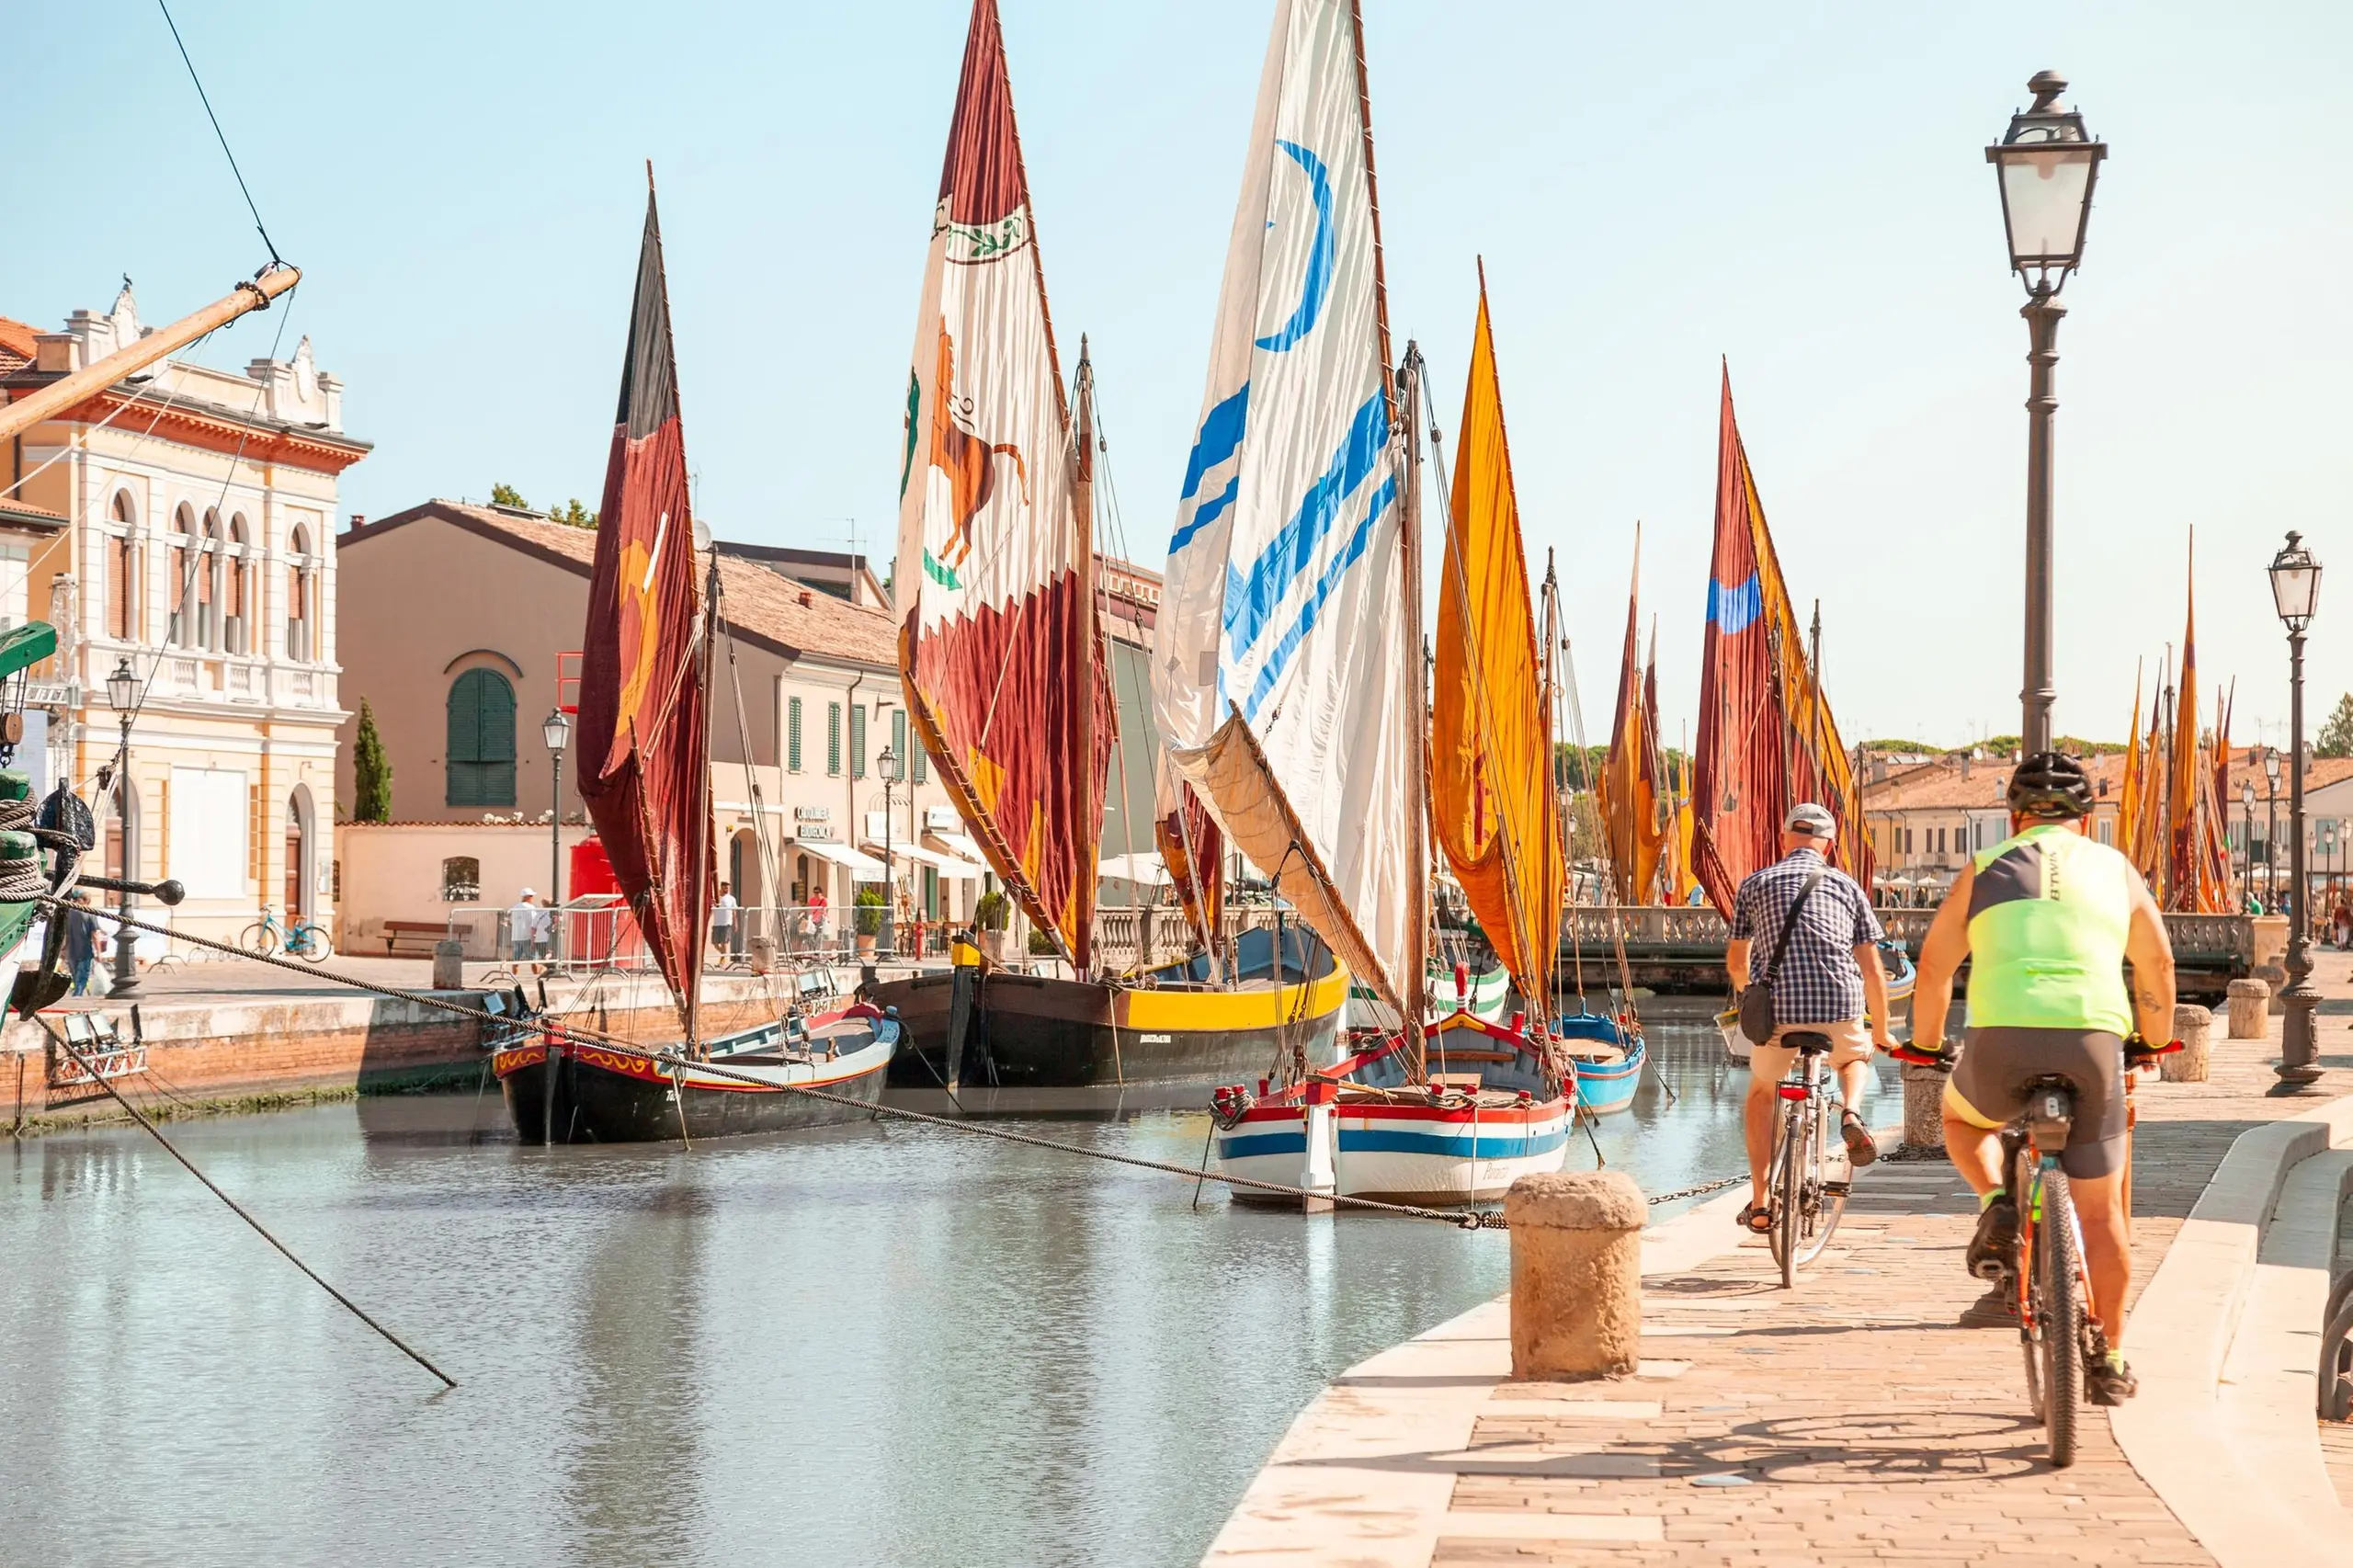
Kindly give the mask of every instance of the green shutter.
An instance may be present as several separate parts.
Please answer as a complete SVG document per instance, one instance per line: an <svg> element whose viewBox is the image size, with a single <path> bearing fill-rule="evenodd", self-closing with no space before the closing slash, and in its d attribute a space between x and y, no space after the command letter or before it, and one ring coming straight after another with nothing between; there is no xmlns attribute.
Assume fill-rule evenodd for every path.
<svg viewBox="0 0 2353 1568"><path fill-rule="evenodd" d="M850 757L851 778L861 778L867 776L867 711L865 704L860 702L852 704L850 710Z"/></svg>
<svg viewBox="0 0 2353 1568"><path fill-rule="evenodd" d="M908 733L907 717L904 709L894 709L892 714L892 747L898 765L894 770L894 778L904 778L910 769L907 759Z"/></svg>
<svg viewBox="0 0 2353 1568"><path fill-rule="evenodd" d="M837 701L828 704L828 776L839 777L842 770L842 704Z"/></svg>
<svg viewBox="0 0 2353 1568"><path fill-rule="evenodd" d="M788 700L788 767L790 771L799 773L802 767L802 700L796 697Z"/></svg>
<svg viewBox="0 0 2353 1568"><path fill-rule="evenodd" d="M927 752L921 744L916 744L913 757L913 780L919 784L927 780Z"/></svg>
<svg viewBox="0 0 2353 1568"><path fill-rule="evenodd" d="M452 685L448 697L445 757L446 803L451 806L513 806L516 802L516 699L512 685L497 671L479 668L463 672Z"/></svg>

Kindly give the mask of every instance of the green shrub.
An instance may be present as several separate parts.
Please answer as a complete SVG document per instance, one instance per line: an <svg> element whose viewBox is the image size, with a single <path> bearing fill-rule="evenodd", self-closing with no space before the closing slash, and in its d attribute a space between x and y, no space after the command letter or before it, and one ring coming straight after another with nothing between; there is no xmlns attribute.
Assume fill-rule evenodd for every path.
<svg viewBox="0 0 2353 1568"><path fill-rule="evenodd" d="M981 896L976 904L975 917L981 930L1004 931L1010 926L1011 902L1006 893L998 890L991 890Z"/></svg>
<svg viewBox="0 0 2353 1568"><path fill-rule="evenodd" d="M881 927L885 898L881 889L870 886L860 886L856 892L854 902L856 908L856 929L859 936L872 937L879 935Z"/></svg>

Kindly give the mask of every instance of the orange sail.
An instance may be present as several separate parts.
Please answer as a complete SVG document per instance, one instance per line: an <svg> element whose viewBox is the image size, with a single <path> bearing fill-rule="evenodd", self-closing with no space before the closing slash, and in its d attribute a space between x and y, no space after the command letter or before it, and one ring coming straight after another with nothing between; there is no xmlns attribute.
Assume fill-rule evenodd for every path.
<svg viewBox="0 0 2353 1568"><path fill-rule="evenodd" d="M1535 1000L1551 994L1546 980L1556 952L1566 865L1549 785L1551 738L1483 272L1438 594L1430 747L1430 811L1436 835L1483 929L1524 995Z"/></svg>
<svg viewBox="0 0 2353 1568"><path fill-rule="evenodd" d="M2168 907L2185 913L2199 913L2201 897L2200 825L2201 814L2199 782L2201 772L2198 711L2193 581L2188 592L2177 706L2175 713L2168 779Z"/></svg>
<svg viewBox="0 0 2353 1568"><path fill-rule="evenodd" d="M2142 764L2140 730L2142 688L2140 669L2136 665L2136 681L2128 743L2124 756L2117 820L2117 846L2137 867L2141 860L2139 843L2141 803L2144 785Z"/></svg>
<svg viewBox="0 0 2353 1568"><path fill-rule="evenodd" d="M1640 534L1638 524L1635 551L1635 585L1630 588L1629 611L1608 750L1598 779L1598 805L1602 815L1615 897L1621 904L1640 904L1652 901L1664 840L1652 757L1654 741L1650 726L1652 699L1648 699L1638 641Z"/></svg>

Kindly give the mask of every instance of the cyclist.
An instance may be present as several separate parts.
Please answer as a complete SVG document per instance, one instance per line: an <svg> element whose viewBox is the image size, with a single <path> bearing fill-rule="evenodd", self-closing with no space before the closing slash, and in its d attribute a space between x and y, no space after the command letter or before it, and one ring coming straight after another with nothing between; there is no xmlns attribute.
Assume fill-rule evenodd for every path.
<svg viewBox="0 0 2353 1568"><path fill-rule="evenodd" d="M2062 1165L2069 1176L2108 1359L2087 1372L2087 1393L2095 1404L2119 1404L2137 1389L2120 1351L2130 1267L2127 1201L2126 1040L2169 1040L2175 1003L2174 962L2161 914L2141 876L2123 855L2086 836L2095 795L2079 761L2060 752L2040 752L2019 763L2006 789L2013 836L1974 856L1948 893L1924 939L1913 1006L1914 1056L1940 1053L1952 979L1964 958L1972 963L1967 996L1969 1035L1943 1094L1943 1130L1950 1160L1980 1198L1981 1214L1965 1258L1970 1268L2007 1256L2018 1237L2018 1206L2004 1186L1999 1130L2024 1109L2024 1084L2036 1076L2063 1075L2075 1086L2076 1113ZM2135 978L2129 997L2121 972L2128 958Z"/></svg>

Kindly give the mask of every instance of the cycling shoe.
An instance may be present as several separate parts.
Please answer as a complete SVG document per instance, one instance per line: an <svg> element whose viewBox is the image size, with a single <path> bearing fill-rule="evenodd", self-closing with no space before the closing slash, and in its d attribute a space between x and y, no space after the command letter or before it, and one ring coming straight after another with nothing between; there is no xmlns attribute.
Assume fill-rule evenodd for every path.
<svg viewBox="0 0 2353 1568"><path fill-rule="evenodd" d="M1984 1206L1965 1255L1966 1268L1972 1277L1988 1280L1998 1279L2010 1265L2018 1236L2018 1212L2015 1202L2006 1195Z"/></svg>

